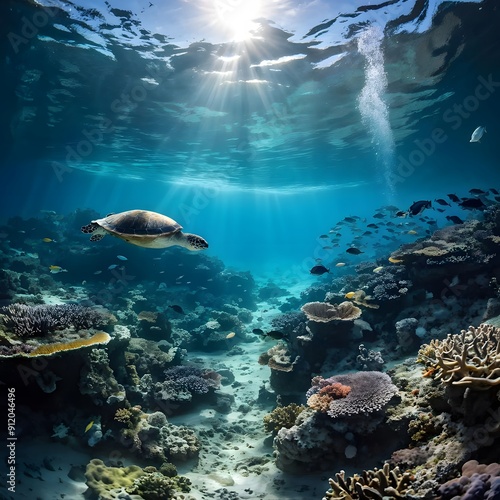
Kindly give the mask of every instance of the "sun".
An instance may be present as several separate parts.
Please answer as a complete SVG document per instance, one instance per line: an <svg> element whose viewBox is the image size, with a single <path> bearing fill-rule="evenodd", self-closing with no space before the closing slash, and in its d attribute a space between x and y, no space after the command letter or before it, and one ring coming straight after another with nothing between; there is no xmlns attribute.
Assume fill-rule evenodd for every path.
<svg viewBox="0 0 500 500"><path fill-rule="evenodd" d="M229 32L233 41L242 41L252 37L252 33L258 28L258 24L255 20L262 16L262 4L260 0L217 0L215 2L218 20L222 27Z"/></svg>

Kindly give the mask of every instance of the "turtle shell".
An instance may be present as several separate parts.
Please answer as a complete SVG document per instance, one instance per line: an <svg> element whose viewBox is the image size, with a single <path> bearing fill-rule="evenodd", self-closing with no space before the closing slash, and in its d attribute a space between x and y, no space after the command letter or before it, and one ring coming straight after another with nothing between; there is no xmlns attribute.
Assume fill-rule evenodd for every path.
<svg viewBox="0 0 500 500"><path fill-rule="evenodd" d="M99 220L93 221L106 230L119 236L151 237L166 236L174 234L181 230L182 226L169 217L155 212L143 210L132 210L111 215Z"/></svg>

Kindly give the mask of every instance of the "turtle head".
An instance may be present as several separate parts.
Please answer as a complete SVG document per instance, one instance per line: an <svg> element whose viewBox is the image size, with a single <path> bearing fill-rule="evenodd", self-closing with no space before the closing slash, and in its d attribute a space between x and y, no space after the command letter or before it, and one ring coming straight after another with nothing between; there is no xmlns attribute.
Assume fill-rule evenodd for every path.
<svg viewBox="0 0 500 500"><path fill-rule="evenodd" d="M188 233L184 233L185 239L185 247L192 251L196 251L203 250L208 248L208 244L206 240L200 236L194 234Z"/></svg>

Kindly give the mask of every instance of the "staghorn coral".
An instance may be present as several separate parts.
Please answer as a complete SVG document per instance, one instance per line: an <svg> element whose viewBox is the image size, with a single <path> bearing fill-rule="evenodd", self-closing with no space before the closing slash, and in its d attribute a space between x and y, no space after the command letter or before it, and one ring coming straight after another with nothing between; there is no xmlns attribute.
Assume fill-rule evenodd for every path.
<svg viewBox="0 0 500 500"><path fill-rule="evenodd" d="M376 371L368 371L364 372L359 372L343 375L338 375L325 379L318 377L313 378L312 383L312 387L307 391L306 396L308 399L312 396L319 393L325 387L337 383L350 387L351 389L345 397L338 399L331 399L327 413L331 418L346 417L361 414L369 414L381 410L392 398L398 391L397 387L393 385L391 379L387 374Z"/></svg>
<svg viewBox="0 0 500 500"><path fill-rule="evenodd" d="M475 390L485 390L500 384L500 328L482 323L479 327L470 326L467 330L462 330L460 334L448 334L445 340L433 340L428 344L424 344L419 351L418 361L425 363L427 367L426 376L430 376L444 384L468 387Z"/></svg>
<svg viewBox="0 0 500 500"><path fill-rule="evenodd" d="M102 327L110 322L111 316L95 309L75 304L45 305L46 304L31 306L17 303L0 308L0 312L3 316L3 321L6 327L10 329L17 335L21 337L34 336L43 336L55 331L71 327L77 330Z"/></svg>
<svg viewBox="0 0 500 500"><path fill-rule="evenodd" d="M285 406L278 406L268 414L263 417L265 430L268 432L276 432L282 428L290 428L294 425L299 414L307 408L303 405L299 405L292 403Z"/></svg>
<svg viewBox="0 0 500 500"><path fill-rule="evenodd" d="M349 301L345 301L337 305L331 304L324 302L310 302L303 305L301 309L305 314L308 320L321 323L328 323L335 320L346 321L351 321L361 317L361 310L350 302Z"/></svg>
<svg viewBox="0 0 500 500"><path fill-rule="evenodd" d="M405 493L406 489L413 479L409 472L402 473L398 467L392 469L387 462L382 469L378 469L363 471L362 475L355 475L351 477L346 477L345 472L336 473L336 479L329 479L330 488L327 492L323 500L333 499L354 500L380 499L387 498L395 499L406 498Z"/></svg>
<svg viewBox="0 0 500 500"><path fill-rule="evenodd" d="M29 357L42 356L49 356L63 351L74 350L100 344L107 344L111 339L110 335L105 332L98 332L88 339L79 339L67 342L48 344L42 345L34 349L27 354Z"/></svg>

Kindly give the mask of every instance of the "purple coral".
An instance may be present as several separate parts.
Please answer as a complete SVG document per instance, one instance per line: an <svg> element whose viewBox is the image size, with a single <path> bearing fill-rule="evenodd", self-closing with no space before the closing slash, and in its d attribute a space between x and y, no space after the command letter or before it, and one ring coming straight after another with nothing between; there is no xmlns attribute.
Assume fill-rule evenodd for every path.
<svg viewBox="0 0 500 500"><path fill-rule="evenodd" d="M334 400L330 403L328 414L331 418L347 417L362 414L369 414L381 410L398 391L397 387L392 383L391 379L387 374L376 371L366 371L353 373L342 375L336 375L326 379L319 377L315 377L312 381L312 387L306 392L306 399L319 392L322 388L335 383L339 383L346 386L350 386L351 390L345 398Z"/></svg>
<svg viewBox="0 0 500 500"><path fill-rule="evenodd" d="M208 393L211 388L217 389L220 384L220 376L211 370L203 370L195 366L180 365L171 368L165 371L165 384L172 390L176 392L187 392L193 394L203 394Z"/></svg>
<svg viewBox="0 0 500 500"><path fill-rule="evenodd" d="M38 336L45 335L56 330L72 327L78 330L104 326L108 321L104 315L94 309L76 304L44 305L29 306L29 305L16 303L0 308L0 313L4 315L4 323L7 328L11 328L15 334L22 337L27 336Z"/></svg>

